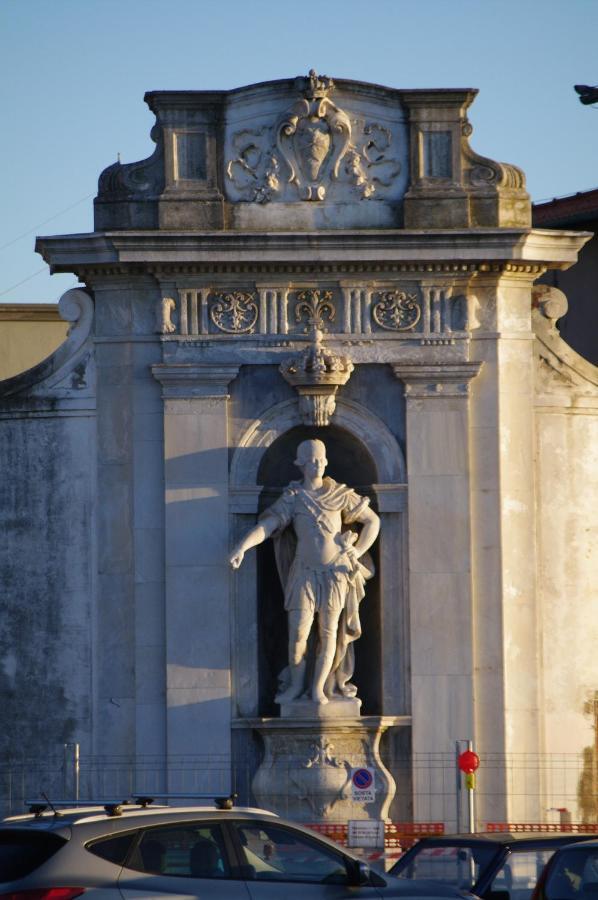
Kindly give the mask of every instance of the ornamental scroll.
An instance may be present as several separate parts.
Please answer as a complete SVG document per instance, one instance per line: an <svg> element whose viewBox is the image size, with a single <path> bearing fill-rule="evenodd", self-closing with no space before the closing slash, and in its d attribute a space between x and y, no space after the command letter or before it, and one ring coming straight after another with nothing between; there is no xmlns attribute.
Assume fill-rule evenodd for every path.
<svg viewBox="0 0 598 900"><path fill-rule="evenodd" d="M406 331L415 327L421 318L421 308L415 294L394 290L396 291L386 291L380 294L382 299L372 307L372 316L376 324L383 329L397 331Z"/></svg>
<svg viewBox="0 0 598 900"><path fill-rule="evenodd" d="M239 291L220 295L210 306L210 317L215 327L226 333L236 334L253 333L258 318L259 310L253 294Z"/></svg>

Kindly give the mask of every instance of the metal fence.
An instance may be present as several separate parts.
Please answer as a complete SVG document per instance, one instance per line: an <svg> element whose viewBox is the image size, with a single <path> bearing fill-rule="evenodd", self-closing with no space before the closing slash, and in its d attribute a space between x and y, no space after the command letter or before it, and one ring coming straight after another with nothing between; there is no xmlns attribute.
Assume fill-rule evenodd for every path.
<svg viewBox="0 0 598 900"><path fill-rule="evenodd" d="M68 745L40 760L24 756L0 762L0 816L23 813L26 799L39 797L41 792L58 799L124 799L136 792L148 794L172 791L192 793L225 793L235 790L242 805L257 805L250 787L260 759L232 759L227 756L192 755L166 758L157 756L104 756L78 755L74 746ZM541 823L557 825L564 821L594 823L598 822L598 799L594 783L588 780L587 766L581 754L480 754L480 766L475 794L479 829L484 829L488 823ZM465 787L459 785L454 755L450 753L429 753L385 759L385 764L396 782L397 792L389 815L392 821L441 823L446 831L464 830L467 825L467 803ZM289 771L289 791L293 791L293 779Z"/></svg>

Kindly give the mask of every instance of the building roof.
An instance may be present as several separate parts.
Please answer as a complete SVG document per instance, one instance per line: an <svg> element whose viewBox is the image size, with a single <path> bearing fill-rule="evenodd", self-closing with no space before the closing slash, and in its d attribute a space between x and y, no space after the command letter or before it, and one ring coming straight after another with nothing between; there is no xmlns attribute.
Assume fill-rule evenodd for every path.
<svg viewBox="0 0 598 900"><path fill-rule="evenodd" d="M12 303L3 303L0 303L0 321L44 321L66 323L59 314L58 304L53 302L43 303L26 302Z"/></svg>
<svg viewBox="0 0 598 900"><path fill-rule="evenodd" d="M549 201L533 204L532 211L532 221L534 227L576 226L586 222L598 219L598 187L591 190L556 198Z"/></svg>

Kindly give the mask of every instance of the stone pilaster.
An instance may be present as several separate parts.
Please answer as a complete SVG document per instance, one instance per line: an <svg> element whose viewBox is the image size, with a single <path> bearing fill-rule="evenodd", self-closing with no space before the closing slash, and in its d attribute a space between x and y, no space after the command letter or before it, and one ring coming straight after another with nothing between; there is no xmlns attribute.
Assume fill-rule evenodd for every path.
<svg viewBox="0 0 598 900"><path fill-rule="evenodd" d="M238 372L238 367L223 365L181 364L173 365L159 364L151 369L161 384L164 407L166 642L167 749L169 760L169 789L181 789L172 758L184 754L204 754L209 761L207 789L227 790L230 766L231 682L230 661L230 612L228 566L228 452L227 413L228 385Z"/></svg>
<svg viewBox="0 0 598 900"><path fill-rule="evenodd" d="M539 271L509 263L501 273L479 273L473 285L478 326L472 333L471 356L483 363L483 372L472 388L471 406L472 525L477 626L475 640L478 747L483 752L498 754L500 759L511 760L511 771L493 775L495 782L486 782L488 792L505 799L488 812L488 819L498 821L541 821L546 804L542 802L541 767L533 766L526 770L516 762L526 753L528 760L543 751L540 685L540 618L536 593L536 528L534 466L533 334L531 328L531 285Z"/></svg>
<svg viewBox="0 0 598 900"><path fill-rule="evenodd" d="M428 764L418 768L418 754L452 751L456 739L471 737L474 731L473 599L472 594L470 515L469 428L468 402L470 382L480 371L479 363L393 365L393 372L405 383L408 490L411 678L412 687L415 820L425 816L442 820L445 814L443 808L431 809L427 803L429 786L417 782L419 771L429 778Z"/></svg>

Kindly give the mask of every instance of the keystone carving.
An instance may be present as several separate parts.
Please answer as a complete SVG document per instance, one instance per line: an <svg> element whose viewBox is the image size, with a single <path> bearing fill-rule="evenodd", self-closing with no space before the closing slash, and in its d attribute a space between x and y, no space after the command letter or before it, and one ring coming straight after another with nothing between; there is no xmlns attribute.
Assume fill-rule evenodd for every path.
<svg viewBox="0 0 598 900"><path fill-rule="evenodd" d="M295 388L299 395L299 409L304 425L327 426L336 408L336 394L339 387L347 382L354 368L352 361L348 357L339 355L325 349L322 343L323 332L314 323L311 344L300 356L291 359L280 366L279 370L287 382Z"/></svg>

